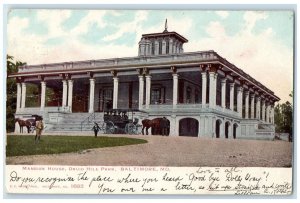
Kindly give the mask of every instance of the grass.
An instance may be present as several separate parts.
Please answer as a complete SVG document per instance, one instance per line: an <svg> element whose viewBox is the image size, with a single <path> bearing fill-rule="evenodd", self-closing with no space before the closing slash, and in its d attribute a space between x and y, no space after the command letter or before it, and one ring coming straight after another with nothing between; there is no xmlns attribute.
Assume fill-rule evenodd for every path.
<svg viewBox="0 0 300 203"><path fill-rule="evenodd" d="M140 144L147 143L147 141L142 139L129 138L121 137L110 137L100 136L96 138L92 136L91 137L85 136L61 136L63 135L55 136L42 136L39 143L35 143L34 136L10 135L12 136L7 136L6 157L13 156L33 155L44 154L55 154L73 152L77 152L88 149L97 148L110 147L130 145Z"/></svg>

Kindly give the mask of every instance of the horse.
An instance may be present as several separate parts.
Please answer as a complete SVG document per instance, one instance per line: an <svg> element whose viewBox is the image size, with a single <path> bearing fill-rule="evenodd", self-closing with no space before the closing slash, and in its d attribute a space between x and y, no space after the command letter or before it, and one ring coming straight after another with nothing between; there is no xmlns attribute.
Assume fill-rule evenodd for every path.
<svg viewBox="0 0 300 203"><path fill-rule="evenodd" d="M30 133L31 127L34 126L35 126L35 121L36 123L35 119L31 119L23 120L19 118L16 118L15 120L15 124L17 121L20 127L20 133L23 133L23 127L26 127L27 128L27 132Z"/></svg>
<svg viewBox="0 0 300 203"><path fill-rule="evenodd" d="M151 134L153 135L157 135L162 134L162 128L161 126L163 118L157 118L150 120L151 119L146 119L142 120L142 126L143 124L142 133L144 136L144 130L146 127L146 135L148 135L148 129L151 128ZM170 127L169 123L170 123L168 119L168 125L167 136L169 133L169 125Z"/></svg>
<svg viewBox="0 0 300 203"><path fill-rule="evenodd" d="M142 133L144 136L144 130L146 127L146 135L148 135L148 129L151 128L152 130L152 132L153 136L156 132L156 128L157 130L160 126L160 120L156 118L157 119L149 120L151 119L146 119L142 120L142 126L143 124Z"/></svg>

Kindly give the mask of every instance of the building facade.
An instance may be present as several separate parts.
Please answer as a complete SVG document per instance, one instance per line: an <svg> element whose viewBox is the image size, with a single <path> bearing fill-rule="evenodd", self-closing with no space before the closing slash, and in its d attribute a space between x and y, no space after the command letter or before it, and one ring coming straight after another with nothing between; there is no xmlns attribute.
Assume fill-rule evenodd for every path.
<svg viewBox="0 0 300 203"><path fill-rule="evenodd" d="M76 127L70 127L68 131L75 131L77 126L92 114L101 119L105 110L111 108L139 109L143 111L135 115L140 121L145 118L153 118L165 116L170 122L170 136L195 136L202 137L225 138L269 139L274 137L275 130L274 123L274 105L279 99L272 91L243 71L213 51L184 52L183 45L189 41L176 32L168 32L167 25L162 33L143 34L139 44L138 56L134 57L70 62L36 65L27 65L20 67L19 72L9 76L17 79L17 107L15 117L22 118L27 118L34 114L43 115L47 127L45 131L58 130L67 130L67 125ZM38 91L36 95L37 106L27 106L27 101L30 96L25 93L28 84L38 86Z"/></svg>

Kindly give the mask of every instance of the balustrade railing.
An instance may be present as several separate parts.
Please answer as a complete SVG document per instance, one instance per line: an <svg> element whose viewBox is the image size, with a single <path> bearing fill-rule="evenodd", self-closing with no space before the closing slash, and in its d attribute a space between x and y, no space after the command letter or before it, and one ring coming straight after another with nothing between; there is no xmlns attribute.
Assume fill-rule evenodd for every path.
<svg viewBox="0 0 300 203"><path fill-rule="evenodd" d="M96 112L92 113L86 118L81 122L81 132L83 130L83 126L86 125L90 124L91 122L95 121L95 113Z"/></svg>

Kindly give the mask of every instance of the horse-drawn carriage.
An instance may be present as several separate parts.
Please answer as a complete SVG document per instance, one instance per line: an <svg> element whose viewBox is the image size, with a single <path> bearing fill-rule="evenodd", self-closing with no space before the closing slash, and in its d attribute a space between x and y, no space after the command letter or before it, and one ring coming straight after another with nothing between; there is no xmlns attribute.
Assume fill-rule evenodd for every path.
<svg viewBox="0 0 300 203"><path fill-rule="evenodd" d="M142 129L142 125L138 124L139 119L138 118L134 118L134 114L140 110L132 109L110 109L112 110L107 110L104 114L104 122L101 126L100 129L102 128L103 132L107 134L140 134Z"/></svg>

